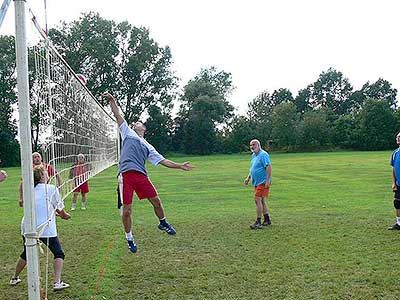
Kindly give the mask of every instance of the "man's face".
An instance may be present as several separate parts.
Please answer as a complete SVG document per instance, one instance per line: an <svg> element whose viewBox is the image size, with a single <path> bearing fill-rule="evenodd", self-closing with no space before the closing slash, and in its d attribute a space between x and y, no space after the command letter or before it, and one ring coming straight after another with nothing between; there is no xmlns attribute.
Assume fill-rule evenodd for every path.
<svg viewBox="0 0 400 300"><path fill-rule="evenodd" d="M255 141L251 141L250 144L250 149L252 152L257 154L259 152L260 148L259 144Z"/></svg>
<svg viewBox="0 0 400 300"><path fill-rule="evenodd" d="M400 144L400 132L399 132L396 137L396 142L399 146Z"/></svg>
<svg viewBox="0 0 400 300"><path fill-rule="evenodd" d="M141 122L137 122L133 124L133 129L139 136L144 137L144 136L146 130L146 128Z"/></svg>
<svg viewBox="0 0 400 300"><path fill-rule="evenodd" d="M33 154L32 156L33 164L36 165L40 165L42 163L42 159L40 155L41 154Z"/></svg>

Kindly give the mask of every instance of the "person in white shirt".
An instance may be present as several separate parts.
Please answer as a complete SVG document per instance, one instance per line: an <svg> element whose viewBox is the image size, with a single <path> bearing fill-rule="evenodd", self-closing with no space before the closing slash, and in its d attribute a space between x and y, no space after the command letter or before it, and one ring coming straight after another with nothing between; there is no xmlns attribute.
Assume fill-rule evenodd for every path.
<svg viewBox="0 0 400 300"><path fill-rule="evenodd" d="M33 171L34 175L35 198L37 231L39 232L43 231L40 237L40 240L49 247L54 256L54 285L53 290L58 291L69 287L69 285L61 280L61 274L65 255L57 234L56 221L56 214L60 216L63 219L67 220L71 217L64 209L64 205L56 186L47 183L48 181L48 175L45 166L40 165L35 167ZM24 249L17 262L14 275L10 281L10 285L16 285L21 282L19 275L26 265L26 255L24 219L22 217L21 227L21 231L24 244Z"/></svg>

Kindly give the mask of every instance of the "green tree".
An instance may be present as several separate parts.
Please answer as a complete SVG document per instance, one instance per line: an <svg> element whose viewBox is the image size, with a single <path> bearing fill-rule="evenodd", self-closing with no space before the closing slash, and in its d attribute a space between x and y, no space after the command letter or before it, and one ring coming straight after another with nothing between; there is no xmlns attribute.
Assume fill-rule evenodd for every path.
<svg viewBox="0 0 400 300"><path fill-rule="evenodd" d="M0 159L2 160L2 164L6 166L14 166L18 164L20 159L19 154L19 144L16 139L17 131L17 127L15 122L12 118L12 114L13 110L12 106L17 100L15 92L16 83L15 72L16 65L15 52L15 41L13 36L0 36L0 117Z"/></svg>
<svg viewBox="0 0 400 300"><path fill-rule="evenodd" d="M340 72L330 67L326 72L322 72L319 77L317 81L310 86L311 90L311 103L314 108L327 108L331 110L338 115L346 114L347 112L351 111L352 107L348 100L352 93L353 88L346 77Z"/></svg>
<svg viewBox="0 0 400 300"><path fill-rule="evenodd" d="M271 129L272 131L271 118L272 112L275 106L274 101L273 103L272 97L268 91L263 91L248 104L248 108L247 115L249 119L255 127L255 133L257 137L260 141L268 141L271 137Z"/></svg>
<svg viewBox="0 0 400 300"><path fill-rule="evenodd" d="M393 88L391 83L381 78L380 77L377 81L371 84L368 82L364 84L361 90L361 91L365 97L375 99L381 100L385 101L389 103L390 107L395 108L396 108L396 103L397 89Z"/></svg>
<svg viewBox="0 0 400 300"><path fill-rule="evenodd" d="M172 150L171 141L172 143L172 124L173 122L171 116L170 111L167 110L163 111L160 107L156 106L151 106L148 110L149 116L145 123L146 129L146 140L154 146L159 152L164 153Z"/></svg>
<svg viewBox="0 0 400 300"><path fill-rule="evenodd" d="M290 102L285 102L277 105L274 109L272 113L272 138L274 145L277 145L277 147L285 150L289 150L294 148L296 143L296 126L298 122L298 117L295 105Z"/></svg>
<svg viewBox="0 0 400 300"><path fill-rule="evenodd" d="M275 106L281 103L286 102L293 102L294 99L292 94L290 90L285 88L281 88L279 89L274 91L271 97L271 99L274 105Z"/></svg>
<svg viewBox="0 0 400 300"><path fill-rule="evenodd" d="M125 23L117 24L113 21L102 18L98 13L90 12L82 15L78 20L67 23L63 22L59 28L53 28L49 30L49 37L58 51L65 59L75 72L84 74L88 79L87 86L94 95L98 96L105 91L109 91L120 97L122 96L118 92L121 84L120 79L121 67L119 62L121 55L120 45L124 45L123 40L126 36L130 26ZM103 99L99 98L100 102Z"/></svg>
<svg viewBox="0 0 400 300"><path fill-rule="evenodd" d="M253 121L249 120L249 118L245 116L235 116L232 121L229 125L225 134L226 138L226 143L225 148L230 152L240 152L245 151L249 149L249 143L252 139L257 138L256 127Z"/></svg>
<svg viewBox="0 0 400 300"><path fill-rule="evenodd" d="M395 116L388 102L386 102L374 99L367 99L364 106L357 117L358 125L360 129L359 134L360 148L367 150L377 150L390 149L393 145L394 136L398 130Z"/></svg>
<svg viewBox="0 0 400 300"><path fill-rule="evenodd" d="M295 104L297 112L301 113L302 114L308 111L312 110L311 103L310 105L311 93L311 88L310 86L305 89L301 89L298 93L298 95L294 98L293 103Z"/></svg>
<svg viewBox="0 0 400 300"><path fill-rule="evenodd" d="M179 122L180 133L183 134L182 141L182 149L187 153L208 154L213 152L219 147L216 147L217 141L217 127L226 123L232 116L233 106L228 103L227 97L233 89L231 77L231 74L223 71L218 71L215 67L201 70L184 88L181 107L179 113Z"/></svg>
<svg viewBox="0 0 400 300"><path fill-rule="evenodd" d="M330 142L329 135L329 130L327 118L326 111L322 109L318 109L320 110L310 111L305 113L303 117L302 128L302 135L300 140L300 144L303 149L310 149L314 150L326 145Z"/></svg>

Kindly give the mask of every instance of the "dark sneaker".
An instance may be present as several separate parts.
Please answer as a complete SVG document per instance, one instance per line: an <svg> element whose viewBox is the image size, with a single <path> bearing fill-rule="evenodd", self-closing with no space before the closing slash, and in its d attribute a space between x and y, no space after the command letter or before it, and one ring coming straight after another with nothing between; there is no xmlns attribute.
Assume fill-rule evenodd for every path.
<svg viewBox="0 0 400 300"><path fill-rule="evenodd" d="M166 232L171 235L175 235L176 234L176 230L169 224L168 224L165 226L161 224L159 224L158 227L160 230L166 231Z"/></svg>
<svg viewBox="0 0 400 300"><path fill-rule="evenodd" d="M250 228L253 229L262 229L262 227L261 223L258 223L257 220L254 224L250 225Z"/></svg>
<svg viewBox="0 0 400 300"><path fill-rule="evenodd" d="M267 226L272 225L272 222L271 221L267 221L265 220L262 224L262 226Z"/></svg>
<svg viewBox="0 0 400 300"><path fill-rule="evenodd" d="M133 239L132 241L128 240L127 240L129 250L133 253L137 252L137 247Z"/></svg>
<svg viewBox="0 0 400 300"><path fill-rule="evenodd" d="M396 222L396 224L388 228L388 230L400 230L400 224L399 226Z"/></svg>

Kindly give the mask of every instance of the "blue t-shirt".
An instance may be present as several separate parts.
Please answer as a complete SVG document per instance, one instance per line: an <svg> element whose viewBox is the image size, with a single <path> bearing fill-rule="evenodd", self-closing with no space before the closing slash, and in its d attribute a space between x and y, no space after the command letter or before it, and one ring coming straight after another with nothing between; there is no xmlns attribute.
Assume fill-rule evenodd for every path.
<svg viewBox="0 0 400 300"><path fill-rule="evenodd" d="M252 181L252 185L255 186L262 184L267 182L267 176L266 167L271 164L270 162L270 158L268 153L261 149L257 155L254 152L252 155L250 169L250 173ZM271 182L272 180L272 175L271 177Z"/></svg>
<svg viewBox="0 0 400 300"><path fill-rule="evenodd" d="M120 174L129 171L137 171L147 175L145 164L146 160L149 160L153 165L157 166L165 158L160 154L158 153L152 145L148 143L145 139L141 137L133 130L129 126L125 120L120 127L120 132L122 140L122 144L120 157L118 173Z"/></svg>
<svg viewBox="0 0 400 300"><path fill-rule="evenodd" d="M394 172L396 177L396 185L400 186L400 146L398 149L394 150L391 157L391 161L390 163L393 168L394 168Z"/></svg>

